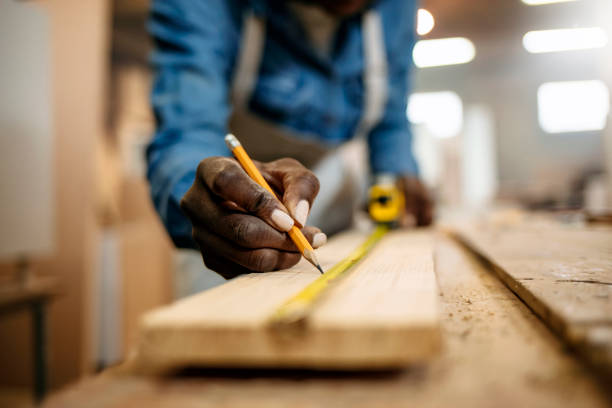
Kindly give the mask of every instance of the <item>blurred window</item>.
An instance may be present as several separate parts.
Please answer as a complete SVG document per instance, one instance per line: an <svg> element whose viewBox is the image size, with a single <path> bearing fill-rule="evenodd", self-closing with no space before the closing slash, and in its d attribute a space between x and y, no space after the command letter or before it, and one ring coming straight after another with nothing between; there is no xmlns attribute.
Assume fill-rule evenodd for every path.
<svg viewBox="0 0 612 408"><path fill-rule="evenodd" d="M528 5L541 5L557 3L576 1L577 0L522 0L522 2Z"/></svg>
<svg viewBox="0 0 612 408"><path fill-rule="evenodd" d="M474 59L476 52L474 45L469 39L460 37L448 38L429 40L422 40L417 42L414 48L413 57L416 66L420 68L460 64L468 63Z"/></svg>
<svg viewBox="0 0 612 408"><path fill-rule="evenodd" d="M525 34L523 38L523 44L525 49L531 53L542 53L586 49L601 48L606 46L608 39L606 31L599 27L593 27L591 28L582 28L562 29L535 31L531 31Z"/></svg>
<svg viewBox="0 0 612 408"><path fill-rule="evenodd" d="M407 110L408 119L414 124L424 125L433 136L440 138L449 138L455 136L461 131L463 124L463 104L459 95L451 91L443 91L439 92L413 93L409 98Z"/></svg>
<svg viewBox="0 0 612 408"><path fill-rule="evenodd" d="M548 133L556 133L601 130L605 128L610 107L610 99L609 90L604 82L597 80L585 81L551 82L542 84L538 90L538 117L541 128Z"/></svg>

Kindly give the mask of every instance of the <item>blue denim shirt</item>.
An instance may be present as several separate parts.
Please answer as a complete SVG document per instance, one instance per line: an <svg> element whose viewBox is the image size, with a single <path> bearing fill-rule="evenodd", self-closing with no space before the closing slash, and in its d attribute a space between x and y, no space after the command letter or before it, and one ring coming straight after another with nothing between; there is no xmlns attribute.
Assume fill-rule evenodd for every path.
<svg viewBox="0 0 612 408"><path fill-rule="evenodd" d="M331 55L323 57L309 45L304 29L288 8L285 0L153 0L149 25L156 47L152 59L156 72L151 99L157 123L156 133L147 150L148 173L153 201L174 243L180 247L193 247L190 222L179 209L180 200L194 181L197 165L204 158L217 155L226 156L230 154L223 141L230 112L229 92L241 39L244 13L250 11L266 19L266 37L258 79L248 106L253 113L305 137L316 137L323 143L334 147L352 138L361 117L364 87L363 80L364 63L361 16L353 16L342 21L335 37ZM368 135L371 170L376 173L415 174L418 170L411 150L412 139L406 116L406 104L412 50L415 40L416 0L378 0L372 6L382 18L388 62L389 82L388 99L383 117Z"/></svg>

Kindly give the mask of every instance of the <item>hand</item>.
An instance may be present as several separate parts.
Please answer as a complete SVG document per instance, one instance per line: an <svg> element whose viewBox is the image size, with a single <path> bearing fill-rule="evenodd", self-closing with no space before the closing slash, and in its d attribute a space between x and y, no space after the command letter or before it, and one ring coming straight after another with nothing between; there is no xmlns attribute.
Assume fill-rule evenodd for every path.
<svg viewBox="0 0 612 408"><path fill-rule="evenodd" d="M286 158L267 163L255 162L264 177L282 200L282 204L270 193L252 180L234 159L223 157L209 157L200 162L193 185L181 201L181 208L191 221L193 238L199 247L206 266L226 278L231 278L244 273L269 271L289 268L300 260L301 255L286 233L294 224L302 228L302 232L315 248L326 243L326 236L318 228L304 226L310 209L319 189L319 180L296 160Z"/></svg>
<svg viewBox="0 0 612 408"><path fill-rule="evenodd" d="M427 226L432 223L433 215L433 203L427 189L418 178L411 176L404 176L399 178L398 182L399 188L403 191L405 199L406 212L400 222L400 226L404 227L415 226Z"/></svg>

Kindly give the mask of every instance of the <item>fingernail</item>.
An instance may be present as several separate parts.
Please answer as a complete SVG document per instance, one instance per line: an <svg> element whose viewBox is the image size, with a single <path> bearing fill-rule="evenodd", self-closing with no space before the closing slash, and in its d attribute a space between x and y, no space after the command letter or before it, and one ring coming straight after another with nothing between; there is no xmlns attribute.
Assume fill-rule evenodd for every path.
<svg viewBox="0 0 612 408"><path fill-rule="evenodd" d="M327 241L327 235L321 232L320 233L316 233L313 238L313 248L317 248L323 246Z"/></svg>
<svg viewBox="0 0 612 408"><path fill-rule="evenodd" d="M271 215L272 220L277 226L277 227L284 231L289 231L293 227L294 223L293 219L286 213L278 209L274 209Z"/></svg>
<svg viewBox="0 0 612 408"><path fill-rule="evenodd" d="M294 211L297 222L303 226L306 225L306 222L309 210L309 203L305 200L300 200L296 206Z"/></svg>

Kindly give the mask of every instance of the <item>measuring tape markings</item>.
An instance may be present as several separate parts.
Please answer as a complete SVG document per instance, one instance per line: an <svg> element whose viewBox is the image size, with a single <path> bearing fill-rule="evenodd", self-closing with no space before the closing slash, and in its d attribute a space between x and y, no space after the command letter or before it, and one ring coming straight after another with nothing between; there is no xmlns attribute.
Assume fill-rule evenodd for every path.
<svg viewBox="0 0 612 408"><path fill-rule="evenodd" d="M389 230L389 226L382 224L377 226L367 239L358 247L354 250L345 258L336 264L325 273L278 307L270 319L270 323L275 326L288 326L303 323L315 302L320 298L320 296L327 288L332 281L341 276L364 257L371 249Z"/></svg>

